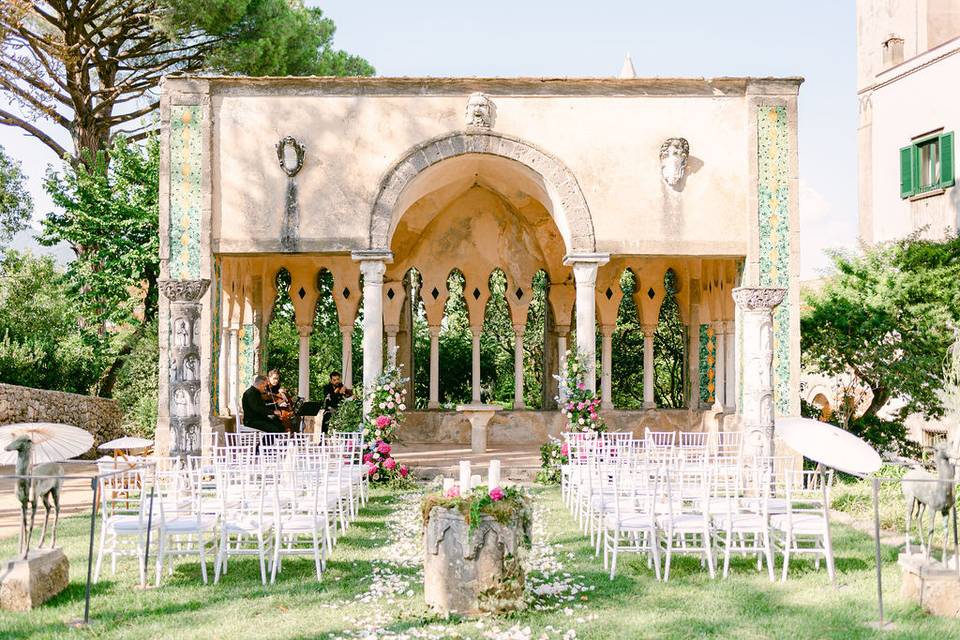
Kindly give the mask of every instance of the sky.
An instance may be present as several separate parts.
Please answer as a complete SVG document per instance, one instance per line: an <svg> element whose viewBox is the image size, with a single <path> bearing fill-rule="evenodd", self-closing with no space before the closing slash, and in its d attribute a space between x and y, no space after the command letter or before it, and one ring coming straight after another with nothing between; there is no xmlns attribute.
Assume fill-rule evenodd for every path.
<svg viewBox="0 0 960 640"><path fill-rule="evenodd" d="M616 76L629 52L639 77L804 76L799 101L801 256L801 279L818 277L830 265L823 249L856 246L857 222L856 132L857 128L855 3L841 0L806 0L802 2L747 0L687 0L680 2L637 0L575 2L568 0L487 0L479 3L430 0L391 2L384 0L328 0L306 3L320 8L338 25L334 46L366 57L383 76ZM0 127L0 145L20 161L29 177L38 219L53 207L41 188L46 166L58 160L43 145L10 128ZM36 246L26 232L17 239L16 246ZM69 254L62 248L55 250L61 258Z"/></svg>

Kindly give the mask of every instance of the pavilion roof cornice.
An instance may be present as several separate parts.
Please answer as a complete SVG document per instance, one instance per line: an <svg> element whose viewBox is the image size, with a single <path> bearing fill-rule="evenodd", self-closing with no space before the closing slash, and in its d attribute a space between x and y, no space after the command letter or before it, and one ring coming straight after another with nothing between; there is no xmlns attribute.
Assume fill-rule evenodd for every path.
<svg viewBox="0 0 960 640"><path fill-rule="evenodd" d="M644 78L625 79L615 78L532 78L528 77L506 78L460 77L456 78L422 77L295 77L193 76L175 74L165 77L165 89L226 95L358 95L381 96L408 95L424 96L437 95L458 95L479 91L490 95L531 96L575 96L584 95L636 97L651 96L680 96L731 97L749 95L796 95L804 79L799 77Z"/></svg>

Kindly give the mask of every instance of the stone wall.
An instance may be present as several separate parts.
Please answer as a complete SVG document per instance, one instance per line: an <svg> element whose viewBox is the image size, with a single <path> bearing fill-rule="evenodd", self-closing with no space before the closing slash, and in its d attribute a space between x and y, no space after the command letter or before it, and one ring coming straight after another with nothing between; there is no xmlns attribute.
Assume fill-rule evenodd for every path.
<svg viewBox="0 0 960 640"><path fill-rule="evenodd" d="M67 424L81 428L93 434L94 438L94 446L123 435L121 428L122 413L115 400L90 396L31 388L7 384L0 384L0 425L25 422L51 422Z"/></svg>
<svg viewBox="0 0 960 640"><path fill-rule="evenodd" d="M646 428L656 431L702 432L718 429L728 431L740 429L734 415L726 414L715 414L709 411L678 409L658 409L654 410L616 411L604 411L603 416L610 431L631 431L636 435L642 435ZM546 442L548 436L559 437L560 433L566 430L566 418L558 411L531 411L503 411L496 414L488 425L488 444L493 445L538 445ZM400 441L406 443L470 444L470 425L466 418L454 411L417 411L407 413L399 434Z"/></svg>

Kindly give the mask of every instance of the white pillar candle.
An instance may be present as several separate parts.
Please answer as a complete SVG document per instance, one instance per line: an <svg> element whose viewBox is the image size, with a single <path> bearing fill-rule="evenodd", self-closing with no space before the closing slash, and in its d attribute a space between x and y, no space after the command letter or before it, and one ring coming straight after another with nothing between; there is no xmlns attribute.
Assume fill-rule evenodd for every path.
<svg viewBox="0 0 960 640"><path fill-rule="evenodd" d="M501 465L499 460L491 460L489 467L488 478L488 485L490 489L500 486Z"/></svg>
<svg viewBox="0 0 960 640"><path fill-rule="evenodd" d="M469 492L470 488L471 470L471 461L460 461L459 466L460 473L459 480L459 488L462 494L463 493Z"/></svg>
<svg viewBox="0 0 960 640"><path fill-rule="evenodd" d="M443 486L443 493L445 494L454 487L455 483L453 478L442 478Z"/></svg>

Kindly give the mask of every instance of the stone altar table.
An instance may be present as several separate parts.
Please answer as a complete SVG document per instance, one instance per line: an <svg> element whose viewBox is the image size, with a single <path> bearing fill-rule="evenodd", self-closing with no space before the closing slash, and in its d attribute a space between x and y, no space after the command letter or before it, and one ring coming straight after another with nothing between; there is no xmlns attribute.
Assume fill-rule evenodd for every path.
<svg viewBox="0 0 960 640"><path fill-rule="evenodd" d="M473 454L485 453L487 446L487 428L488 424L497 411L503 410L501 406L492 404L474 403L469 404L457 405L456 410L464 415L469 421L471 425L471 449Z"/></svg>

